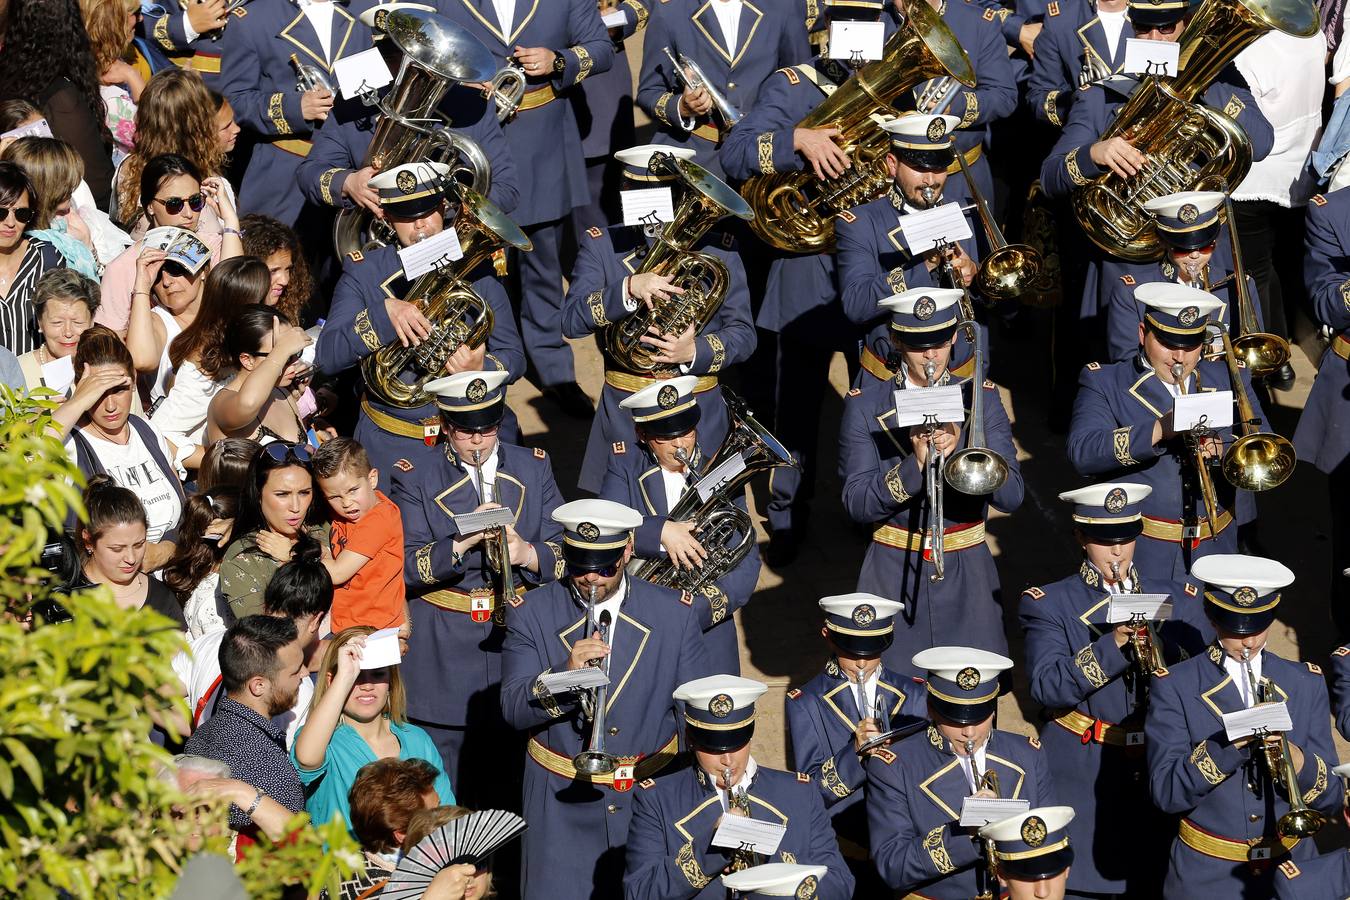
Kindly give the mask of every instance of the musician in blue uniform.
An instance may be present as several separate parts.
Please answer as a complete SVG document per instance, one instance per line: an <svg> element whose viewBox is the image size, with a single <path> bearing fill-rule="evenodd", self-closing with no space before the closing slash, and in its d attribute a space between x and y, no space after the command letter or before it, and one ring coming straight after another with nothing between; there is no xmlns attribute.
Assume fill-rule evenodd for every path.
<svg viewBox="0 0 1350 900"><path fill-rule="evenodd" d="M755 729L756 703L767 689L763 683L721 673L682 684L674 693L674 699L683 705L688 755L676 766L656 778L642 781L635 798L624 882L624 900L722 900L728 890L717 876L773 861L827 866L828 877L819 879L817 897L845 900L854 896L854 880L839 852L823 803L807 774L770 769L754 760L750 745ZM781 826L785 829L772 855L713 843L725 816L740 816Z"/></svg>
<svg viewBox="0 0 1350 900"><path fill-rule="evenodd" d="M1077 573L1052 584L1027 589L1022 596L1019 615L1026 638L1026 661L1031 697L1045 708L1049 721L1041 729L1041 739L1062 798L1073 798L1080 814L1068 828L1075 844L1083 850L1068 880L1072 894L1159 896L1171 823L1153 809L1144 790L1146 776L1143 720L1155 662L1165 666L1202 651L1214 634L1196 598L1167 579L1154 577L1133 567L1136 540L1142 528L1141 505L1152 491L1147 485L1129 482L1108 482L1060 494L1060 499L1073 504L1074 535L1084 557ZM1143 627L1127 622L1112 625L1107 615L1112 595L1171 594L1171 616ZM1139 851L1126 857L1115 851L1127 834ZM1156 639L1156 661L1148 650L1149 631Z"/></svg>
<svg viewBox="0 0 1350 900"><path fill-rule="evenodd" d="M1345 848L1338 848L1330 852L1298 863L1287 859L1279 865L1274 879L1275 895L1278 900L1304 900L1311 897L1350 897L1350 855ZM1343 787L1350 789L1350 763L1332 768L1333 773L1341 778ZM1342 814L1350 825L1350 804L1344 796Z"/></svg>
<svg viewBox="0 0 1350 900"><path fill-rule="evenodd" d="M638 104L656 123L654 144L693 148L696 162L721 177L717 148L736 122L725 114L731 110L716 107L711 92L715 91L741 116L754 107L760 87L777 69L807 60L811 57L804 21L791 10L794 0L765 0L759 4L733 0L669 0L655 5L644 45L644 53L637 97ZM664 50L668 49L677 60L692 60L712 87L690 91Z"/></svg>
<svg viewBox="0 0 1350 900"><path fill-rule="evenodd" d="M1050 803L1055 795L1048 764L1037 739L993 729L1001 675L1014 665L1005 657L972 647L933 647L914 656L913 666L927 673L926 688L930 726L885 750L877 750L869 763L867 802L872 854L882 878L898 895L950 900L997 896L1000 891L987 867L984 848L975 828L958 825L966 797L1026 799L1032 808Z"/></svg>
<svg viewBox="0 0 1350 900"><path fill-rule="evenodd" d="M409 295L416 280L406 278L398 250L439 234L463 212L458 203L451 205L444 182L450 167L440 163L407 163L371 178L386 220L398 235L398 245L349 253L316 348L316 367L331 376L360 364L379 348L398 343L413 347L444 333L447 325L460 323L431 322ZM367 450L380 474L380 490L388 490L394 461L404 459L416 463L423 455L432 454L441 425L439 412L431 398L421 406L406 409L369 392L363 397L354 436ZM473 348L461 345L446 361L445 374L489 368L502 369L512 382L525 372L525 358L505 290L485 265L474 272L469 285L492 312L492 328L485 343ZM518 440L519 429L513 412L506 410L502 438L511 444ZM411 367L396 376L405 382L420 375Z"/></svg>
<svg viewBox="0 0 1350 900"><path fill-rule="evenodd" d="M1006 463L1007 479L993 492L985 496L966 495L937 479L942 491L943 522L934 522L937 497L927 490L930 443L945 459L969 444L970 422L940 424L934 427L898 425L895 392L850 390L840 428L840 468L844 509L854 521L875 528L859 575L857 589L892 599L904 605L895 622L895 642L882 658L887 666L905 675L922 675L910 662L915 652L959 639L984 650L1005 653L999 578L984 535L988 505L1009 513L1020 507L1023 497L1023 484L1007 416L995 385L977 373L960 383L964 407L969 410L976 390L982 391L983 424L986 446ZM891 341L904 360L903 373L892 382L896 391L957 384L948 370L958 322L958 289L913 289L881 303L892 312ZM932 549L933 531L942 542L944 570L939 580Z"/></svg>
<svg viewBox="0 0 1350 900"><path fill-rule="evenodd" d="M364 115L368 109L356 98L344 100L321 86L302 93L297 90L297 75L290 56L318 71L337 90L334 63L372 47L373 33L357 18L368 2L361 0L350 9L332 0L315 0L299 4L286 0L251 0L229 24L219 42L221 66L219 90L231 104L240 125L255 141L239 194L239 212L264 214L290 225L297 224L305 205L305 197L295 189L296 172L310 149L312 136L327 120L343 121Z"/></svg>
<svg viewBox="0 0 1350 900"><path fill-rule="evenodd" d="M1141 569L1154 578L1182 581L1192 561L1206 555L1237 550L1237 529L1232 527L1235 511L1239 522L1255 518L1252 495L1232 487L1218 470L1217 462L1233 439L1231 426L1217 427L1206 441L1174 427L1172 409L1181 394L1242 389L1248 393L1256 417L1265 420L1244 368L1241 385L1233 385L1224 361L1202 359L1207 321L1221 303L1216 297L1193 288L1170 284L1154 286L1142 303L1146 308L1138 331L1140 351L1133 359L1110 364L1091 363L1081 372L1067 444L1069 460L1080 475L1138 481L1153 489L1142 505L1143 527L1135 557ZM1215 503L1214 521L1210 522L1195 462L1196 451L1189 440L1212 462L1210 479Z"/></svg>
<svg viewBox="0 0 1350 900"><path fill-rule="evenodd" d="M823 635L832 654L823 671L800 688L787 691L786 709L792 766L810 776L830 814L843 853L859 883L860 896L876 896L885 891L870 860L866 815L867 759L862 747L886 732L916 725L926 718L926 699L919 682L886 668L880 658L894 639L894 619L902 605L872 594L854 593L822 598L818 603L824 613Z"/></svg>
<svg viewBox="0 0 1350 900"><path fill-rule="evenodd" d="M1062 900L1066 895L1066 886L1076 855L1068 826L1077 817L1074 808L1067 806L1034 807L1025 812L982 827L979 834L984 841L992 843L997 876L1000 884L1007 892L1008 900Z"/></svg>
<svg viewBox="0 0 1350 900"><path fill-rule="evenodd" d="M820 896L820 883L828 874L828 866L792 864L788 863L765 863L720 876L723 886L741 900L762 900L774 897L790 897L799 900L812 900Z"/></svg>
<svg viewBox="0 0 1350 900"><path fill-rule="evenodd" d="M1043 30L1036 39L1026 97L1027 104L1037 119L1059 128L1064 124L1079 87L1121 73L1127 41L1132 35L1127 17L1128 0L1053 0L1046 7Z"/></svg>
<svg viewBox="0 0 1350 900"><path fill-rule="evenodd" d="M585 158L574 106L567 100L569 92L589 76L607 71L613 63L613 45L593 0L437 0L438 11L461 24L482 41L503 67L509 58L519 61L527 86L516 112L502 124L506 140L517 165L521 202L514 214L533 244L533 252L510 254L510 266L519 273L521 333L541 390L568 414L588 419L593 413L591 402L577 384L571 349L564 340L561 327L563 273L561 255L564 226L573 209L589 204Z"/></svg>
<svg viewBox="0 0 1350 900"><path fill-rule="evenodd" d="M523 761L512 754L513 746L499 708L503 622L526 589L562 577L561 531L551 514L563 503L546 453L502 442L497 431L506 409L507 372L465 371L427 383L442 416L442 441L434 453L395 464L391 497L401 510L404 533L404 572L413 629L403 670L408 696L408 716L433 736L459 797L467 802L517 803L510 789ZM489 560L490 545L500 545L500 531L462 531L459 516L500 507L510 510L515 518L504 529L513 591L504 597L505 579Z"/></svg>
<svg viewBox="0 0 1350 900"><path fill-rule="evenodd" d="M175 3L162 4L145 1L140 6L141 18L136 27L136 35L133 40L144 56L153 74L172 64L198 71L209 86L216 88L220 73L219 38L232 18L247 15L240 3L233 11L225 0L195 0L182 6Z"/></svg>
<svg viewBox="0 0 1350 900"><path fill-rule="evenodd" d="M704 545L697 537L697 519L674 520L670 514L706 471L716 447L706 447L700 436L701 404L695 392L697 376L681 376L646 387L622 401L621 406L632 416L637 436L633 444L619 443L613 446L600 496L640 511L644 523L635 531L634 552L639 559L654 560L664 557L683 569L703 568L710 558L731 548ZM733 614L748 602L757 584L761 563L752 533L749 552L731 570L691 592L703 632L710 664L716 671L734 675L740 673L739 644ZM744 488L731 502L748 517Z"/></svg>
<svg viewBox="0 0 1350 900"><path fill-rule="evenodd" d="M672 696L678 685L711 674L697 613L682 594L627 575L624 568L633 556L633 533L643 522L639 512L608 500L581 500L558 507L552 516L564 526L563 559L567 577L528 594L508 615L502 674L502 711L513 727L529 733L528 757L524 777L524 817L532 824L524 843L523 894L525 900L607 900L620 897L633 803L629 795L636 783L654 776L678 755L680 726ZM610 678L599 699L590 689L553 692L543 678L581 669L594 661ZM607 774L579 771L573 760L587 748L608 754L615 767ZM592 710L604 707L604 731L594 734Z"/></svg>
<svg viewBox="0 0 1350 900"><path fill-rule="evenodd" d="M1304 267L1304 279L1315 320L1337 334L1322 359L1293 438L1299 459L1312 465L1328 476L1331 509L1338 514L1330 515L1332 540L1329 594L1331 613L1341 642L1350 641L1350 580L1341 575L1350 564L1350 531L1339 512L1350 504L1350 385L1350 191L1338 190L1326 195L1315 195L1307 208Z"/></svg>
<svg viewBox="0 0 1350 900"><path fill-rule="evenodd" d="M736 240L726 221L697 236L685 233L673 223L666 225L675 241L685 249L708 254L727 268L725 300L702 328L688 327L680 334L649 334L640 344L652 355L650 368L617 358L603 337L608 326L618 325L645 305L648 311L679 308L683 279L671 278L669 261L661 266L667 273L641 271L650 252L663 253L668 259L680 255L639 227L590 228L582 235L563 310L563 334L573 339L599 332L605 367L605 383L591 427L578 487L592 493L600 491L608 459L616 445L632 446L636 436L630 415L620 407L621 401L637 391L678 374L696 375L701 414L701 436L706 446L715 449L725 435L728 421L718 377L727 367L750 357L757 338L751 317L749 292ZM651 162L664 156L691 159L691 150L647 145L616 152L629 183L643 187L671 186L676 209L694 188L692 181L676 176L669 166Z"/></svg>
<svg viewBox="0 0 1350 900"><path fill-rule="evenodd" d="M1330 664L1331 670L1331 706L1336 730L1350 741L1350 728L1350 646L1343 645L1332 651Z"/></svg>
<svg viewBox="0 0 1350 900"><path fill-rule="evenodd" d="M1295 580L1292 572L1277 561L1223 553L1196 561L1191 578L1204 585L1204 608L1218 634L1209 651L1169 667L1167 675L1154 679L1145 725L1150 796L1161 812L1183 816L1177 839L1173 842L1163 896L1272 896L1274 869L1287 859L1300 866L1317 854L1312 840L1280 836L1276 822L1290 810L1291 789L1301 803L1329 816L1341 810L1342 788L1329 773L1337 758L1329 726L1330 714L1322 671L1314 664L1288 661L1275 655L1266 644L1282 591ZM1223 716L1270 700L1285 702L1293 729L1286 733L1228 739ZM1279 754L1280 737L1287 739L1295 784L1287 788L1269 772L1267 747Z"/></svg>

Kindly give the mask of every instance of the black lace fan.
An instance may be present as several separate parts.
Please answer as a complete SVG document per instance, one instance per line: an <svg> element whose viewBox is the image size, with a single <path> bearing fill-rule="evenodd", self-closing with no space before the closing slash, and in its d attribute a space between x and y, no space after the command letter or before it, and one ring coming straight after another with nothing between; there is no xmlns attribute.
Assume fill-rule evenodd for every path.
<svg viewBox="0 0 1350 900"><path fill-rule="evenodd" d="M482 810L450 822L430 834L416 845L400 862L381 893L382 900L416 900L422 896L432 879L447 866L462 864L480 864L498 849L523 834L528 826L524 819L512 812L501 810Z"/></svg>

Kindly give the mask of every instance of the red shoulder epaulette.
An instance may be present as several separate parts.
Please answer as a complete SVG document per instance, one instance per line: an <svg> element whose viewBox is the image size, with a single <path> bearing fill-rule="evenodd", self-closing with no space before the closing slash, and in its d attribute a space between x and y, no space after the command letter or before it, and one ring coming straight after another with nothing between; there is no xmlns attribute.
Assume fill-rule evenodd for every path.
<svg viewBox="0 0 1350 900"><path fill-rule="evenodd" d="M788 699L796 699L800 697L803 692L799 689L792 689L787 692Z"/></svg>
<svg viewBox="0 0 1350 900"><path fill-rule="evenodd" d="M1319 206L1323 206L1328 202L1326 197L1321 194L1315 194L1310 199L1312 203Z"/></svg>
<svg viewBox="0 0 1350 900"><path fill-rule="evenodd" d="M617 441L612 443L612 452L616 455L622 455L626 453L626 444L622 441Z"/></svg>
<svg viewBox="0 0 1350 900"><path fill-rule="evenodd" d="M1045 592L1040 587L1030 587L1023 592L1023 593L1029 596L1034 600L1040 600L1045 596Z"/></svg>

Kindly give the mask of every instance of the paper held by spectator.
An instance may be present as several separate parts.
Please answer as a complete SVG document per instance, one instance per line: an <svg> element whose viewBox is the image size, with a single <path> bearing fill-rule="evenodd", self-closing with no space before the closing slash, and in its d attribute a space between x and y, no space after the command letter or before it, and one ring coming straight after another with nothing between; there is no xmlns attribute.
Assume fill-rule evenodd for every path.
<svg viewBox="0 0 1350 900"><path fill-rule="evenodd" d="M393 78L379 50L372 48L336 61L333 66L342 98L349 99L377 90L392 82Z"/></svg>
<svg viewBox="0 0 1350 900"><path fill-rule="evenodd" d="M725 814L711 841L712 846L727 849L746 849L768 857L776 852L786 831L786 826L780 824L737 815Z"/></svg>
<svg viewBox="0 0 1350 900"><path fill-rule="evenodd" d="M16 139L22 137L34 136L39 137L53 137L49 124L45 118L41 118L0 135L0 140Z"/></svg>
<svg viewBox="0 0 1350 900"><path fill-rule="evenodd" d="M540 676L539 681L542 686L551 693L556 694L574 690L582 690L599 687L610 683L609 678L599 666L584 666L580 669L546 673Z"/></svg>
<svg viewBox="0 0 1350 900"><path fill-rule="evenodd" d="M1107 622L1113 625L1129 622L1136 614L1147 621L1168 621L1172 615L1172 606L1169 594L1117 594L1110 598L1107 614Z"/></svg>
<svg viewBox="0 0 1350 900"><path fill-rule="evenodd" d="M829 58L845 61L856 60L866 61L882 59L885 35L883 22L836 21L831 23L828 39Z"/></svg>
<svg viewBox="0 0 1350 900"><path fill-rule="evenodd" d="M1125 57L1121 71L1130 74L1176 77L1179 72L1179 58L1180 44L1173 41L1154 41L1145 39L1127 38Z"/></svg>
<svg viewBox="0 0 1350 900"><path fill-rule="evenodd" d="M73 355L55 359L51 362L42 365L41 369L44 386L63 393L74 381Z"/></svg>
<svg viewBox="0 0 1350 900"><path fill-rule="evenodd" d="M1292 728L1292 721L1285 701L1267 703L1260 703L1250 708L1224 714L1222 718L1228 740L1233 741L1255 734L1259 731L1272 734L1289 732Z"/></svg>
<svg viewBox="0 0 1350 900"><path fill-rule="evenodd" d="M365 670L393 666L401 663L401 653L398 638L398 628L392 627L373 632L366 639L361 658L360 669Z"/></svg>
<svg viewBox="0 0 1350 900"><path fill-rule="evenodd" d="M968 796L964 798L959 823L960 827L980 827L1028 812L1030 801L1023 799L1003 799Z"/></svg>
<svg viewBox="0 0 1350 900"><path fill-rule="evenodd" d="M162 250L166 255L166 262L173 262L183 267L191 274L197 274L211 258L211 250L194 233L175 226L161 226L148 230L143 240L144 247Z"/></svg>
<svg viewBox="0 0 1350 900"><path fill-rule="evenodd" d="M964 421L965 413L963 395L959 385L946 385L938 387L912 388L895 391L897 422L898 427L909 427L922 424L959 423Z"/></svg>
<svg viewBox="0 0 1350 900"><path fill-rule="evenodd" d="M635 227L671 222L674 218L673 195L670 187L660 187L620 191L624 226Z"/></svg>
<svg viewBox="0 0 1350 900"><path fill-rule="evenodd" d="M398 251L406 279L411 281L434 269L458 260L464 256L456 231L453 227L447 227L439 233L403 248Z"/></svg>
<svg viewBox="0 0 1350 900"><path fill-rule="evenodd" d="M973 234L959 203L953 202L943 204L932 209L909 213L899 217L899 222L907 248L912 255L919 255L949 243L972 239Z"/></svg>
<svg viewBox="0 0 1350 900"><path fill-rule="evenodd" d="M1173 427L1176 432L1187 431L1200 426L1216 429L1232 426L1233 422L1234 396L1232 390L1191 393L1174 399Z"/></svg>

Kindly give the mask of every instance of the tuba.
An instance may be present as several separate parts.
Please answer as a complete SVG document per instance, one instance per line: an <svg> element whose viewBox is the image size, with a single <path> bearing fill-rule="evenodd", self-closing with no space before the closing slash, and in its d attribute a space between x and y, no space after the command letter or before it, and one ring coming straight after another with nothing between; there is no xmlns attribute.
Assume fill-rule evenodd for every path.
<svg viewBox="0 0 1350 900"><path fill-rule="evenodd" d="M675 367L655 362L643 339L653 327L662 334L680 334L691 325L700 331L718 310L726 295L729 277L725 264L717 257L691 249L714 224L727 215L749 220L754 212L730 187L695 163L658 152L652 156L648 169L661 174L674 174L686 187L672 221L663 226L634 274L659 273L667 276L685 292L672 296L653 309L642 304L635 312L604 328L603 343L609 355L628 371L675 375Z"/></svg>
<svg viewBox="0 0 1350 900"><path fill-rule="evenodd" d="M1075 190L1072 196L1074 215L1091 240L1108 253L1128 261L1141 262L1156 258L1160 252L1152 218L1143 208L1144 202L1167 194L1190 190L1212 190L1241 182L1252 164L1252 149L1246 133L1229 115L1212 110L1196 100L1240 51L1271 29L1302 37L1315 33L1319 20L1316 8L1305 0L1205 0L1180 36L1180 74L1174 78L1146 75L1099 140L1122 137L1148 157L1140 171L1126 180L1109 171Z"/></svg>
<svg viewBox="0 0 1350 900"><path fill-rule="evenodd" d="M454 22L433 13L404 8L377 14L374 22L403 52L399 70L386 96L378 102L379 117L362 165L380 172L405 163L429 160L451 164L450 177L471 187L477 193L487 195L492 171L485 153L471 139L450 130L434 112L453 82L487 81L495 66L490 52L480 41ZM338 256L395 242L391 228L361 207L340 210L333 225L334 246Z"/></svg>
<svg viewBox="0 0 1350 900"><path fill-rule="evenodd" d="M756 473L783 466L797 466L789 451L753 417L743 401L728 389L722 388L729 418L728 434L704 472L713 472L735 456L744 460L744 468L726 481L716 486L705 501L697 489L688 489L670 511L669 518L677 522L692 521L697 524L695 535L708 554L703 566L695 569L683 569L664 556L642 562L635 568L634 575L648 582L692 593L726 575L748 555L756 540L755 528L750 516L733 502Z"/></svg>
<svg viewBox="0 0 1350 900"><path fill-rule="evenodd" d="M442 375L446 361L463 343L473 348L485 343L495 321L491 308L470 286L471 273L500 247L507 244L525 252L533 249L530 240L495 205L469 188L460 187L461 211L455 224L463 254L461 259L418 277L406 296L434 324L431 334L419 344L406 347L396 338L362 360L361 367L369 393L391 406L412 409L431 401L422 385ZM400 377L411 369L412 381Z"/></svg>
<svg viewBox="0 0 1350 900"><path fill-rule="evenodd" d="M834 219L837 213L881 197L892 180L883 161L891 146L889 136L880 128L876 116L894 114L895 101L918 84L946 75L971 88L976 81L969 57L938 14L923 0L912 0L899 28L887 42L883 58L865 65L797 125L802 128L836 128L841 131L836 140L853 165L837 179L819 180L810 171L754 175L740 189L756 214L750 226L761 239L780 250L799 253L829 252L834 244Z"/></svg>

